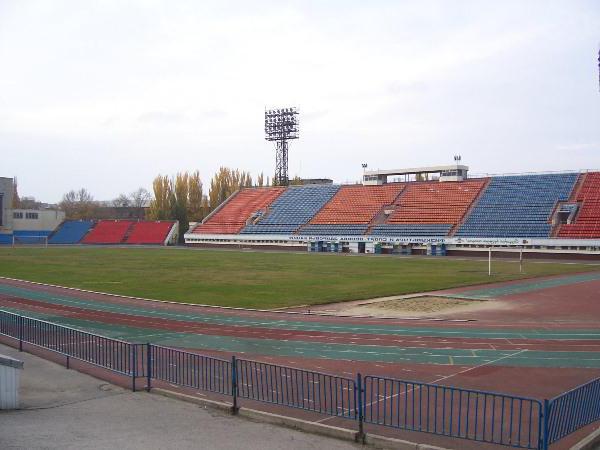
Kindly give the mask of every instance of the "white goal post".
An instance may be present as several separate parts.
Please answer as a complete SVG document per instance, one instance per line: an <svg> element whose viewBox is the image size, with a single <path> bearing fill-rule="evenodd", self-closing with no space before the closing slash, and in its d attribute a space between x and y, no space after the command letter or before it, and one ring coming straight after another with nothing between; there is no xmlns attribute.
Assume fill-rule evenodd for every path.
<svg viewBox="0 0 600 450"><path fill-rule="evenodd" d="M30 235L17 235L19 236L13 234L12 239L12 247L21 246L27 246L48 247L48 236Z"/></svg>

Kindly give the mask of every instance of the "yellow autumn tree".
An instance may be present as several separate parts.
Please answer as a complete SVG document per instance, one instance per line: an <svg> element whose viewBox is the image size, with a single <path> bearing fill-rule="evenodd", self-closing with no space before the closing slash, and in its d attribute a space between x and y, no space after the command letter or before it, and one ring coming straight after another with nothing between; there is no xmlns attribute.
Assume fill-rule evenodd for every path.
<svg viewBox="0 0 600 450"><path fill-rule="evenodd" d="M166 175L158 175L153 182L153 189L154 197L151 202L148 213L148 218L152 220L169 220L174 218L173 215L174 197L172 180Z"/></svg>
<svg viewBox="0 0 600 450"><path fill-rule="evenodd" d="M235 192L244 187L252 187L252 178L249 172L231 169L226 167L220 167L211 180L209 192L209 203L211 208L214 209Z"/></svg>
<svg viewBox="0 0 600 450"><path fill-rule="evenodd" d="M189 186L189 176L187 172L179 173L175 176L174 185L174 192L173 215L175 219L179 221L179 231L180 241L183 242L184 234L189 230L188 208L189 200L188 202Z"/></svg>
<svg viewBox="0 0 600 450"><path fill-rule="evenodd" d="M201 221L204 216L203 199L203 185L200 176L199 171L196 171L188 176L188 220L197 222Z"/></svg>

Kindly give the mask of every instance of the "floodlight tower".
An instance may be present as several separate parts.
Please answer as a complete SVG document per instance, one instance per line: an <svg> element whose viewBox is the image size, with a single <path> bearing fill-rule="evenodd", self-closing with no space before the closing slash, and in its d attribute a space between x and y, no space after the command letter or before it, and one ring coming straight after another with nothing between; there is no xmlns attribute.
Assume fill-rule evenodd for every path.
<svg viewBox="0 0 600 450"><path fill-rule="evenodd" d="M299 138L299 130L298 111L296 107L291 108L273 109L265 111L265 139L268 141L276 141L276 163L274 181L275 185L285 186L289 184L288 167L288 140Z"/></svg>

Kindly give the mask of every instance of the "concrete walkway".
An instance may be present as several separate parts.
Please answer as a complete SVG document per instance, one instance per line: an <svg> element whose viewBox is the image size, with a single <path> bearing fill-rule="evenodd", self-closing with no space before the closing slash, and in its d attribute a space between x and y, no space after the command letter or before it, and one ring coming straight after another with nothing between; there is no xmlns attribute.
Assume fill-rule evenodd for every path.
<svg viewBox="0 0 600 450"><path fill-rule="evenodd" d="M21 411L0 411L0 449L14 449L242 449L246 450L295 449L360 449L358 445L234 417L187 403L143 392L134 393L26 353L22 353L0 344L0 353L15 357L26 363L21 380Z"/></svg>

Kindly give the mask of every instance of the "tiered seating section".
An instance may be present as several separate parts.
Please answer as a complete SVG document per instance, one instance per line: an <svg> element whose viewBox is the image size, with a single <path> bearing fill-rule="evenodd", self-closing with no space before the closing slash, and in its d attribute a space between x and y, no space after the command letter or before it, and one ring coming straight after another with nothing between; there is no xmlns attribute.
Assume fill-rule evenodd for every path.
<svg viewBox="0 0 600 450"><path fill-rule="evenodd" d="M541 238L549 237L551 229L550 218L555 206L558 201L567 201L579 174L563 174L506 176L492 178L486 190L465 222L459 229L455 236L468 237L518 237Z"/></svg>
<svg viewBox="0 0 600 450"><path fill-rule="evenodd" d="M171 221L146 221L114 220L86 221L67 220L50 236L48 244L134 244L163 245L177 222Z"/></svg>
<svg viewBox="0 0 600 450"><path fill-rule="evenodd" d="M124 242L128 231L134 223L133 221L123 220L100 220L83 239L81 242L84 244L119 244Z"/></svg>
<svg viewBox="0 0 600 450"><path fill-rule="evenodd" d="M369 186L355 185L341 186L333 197L315 216L309 223L300 229L299 234L308 235L338 236L363 235L367 232L370 223L383 207L393 203L404 188L404 184L397 183L380 186Z"/></svg>
<svg viewBox="0 0 600 450"><path fill-rule="evenodd" d="M600 172L592 172L586 174L580 189L573 201L580 202L580 208L578 214L574 223L561 225L558 232L558 237L579 239L594 238L600 238Z"/></svg>
<svg viewBox="0 0 600 450"><path fill-rule="evenodd" d="M336 194L318 213L311 221L310 224L369 224L374 217L384 206L393 204L405 185L401 183L394 183L381 186L364 186L360 185L352 186L342 186Z"/></svg>
<svg viewBox="0 0 600 450"><path fill-rule="evenodd" d="M258 224L247 226L240 232L244 234L288 234L294 232L301 226L310 221L337 192L340 187L337 185L308 185L304 186L291 186L284 191L270 206L266 215Z"/></svg>
<svg viewBox="0 0 600 450"><path fill-rule="evenodd" d="M486 181L481 179L461 182L416 182L408 185L398 200L396 209L388 219L387 223L394 224L432 224L436 223L447 224L457 224L462 218L469 207L478 196Z"/></svg>
<svg viewBox="0 0 600 450"><path fill-rule="evenodd" d="M174 221L158 221L154 222L148 221L141 221L139 222L135 222L130 230L125 242L128 244L156 244L161 245L164 243L175 223Z"/></svg>
<svg viewBox="0 0 600 450"><path fill-rule="evenodd" d="M277 187L271 188L250 188L241 190L215 213L204 223L195 228L192 232L204 234L237 234L245 227L248 220L258 212L266 208L284 192L285 188Z"/></svg>
<svg viewBox="0 0 600 450"><path fill-rule="evenodd" d="M286 188L265 188L245 189L230 200L204 224L192 231L201 234L289 234L293 233L316 236L359 236L363 235L421 237L543 238L550 237L552 229L552 215L559 202L579 203L581 208L574 224L560 226L557 236L567 238L600 238L600 173L587 174L577 194L570 198L579 176L577 173L504 176L458 182L425 182L393 183L382 186L347 186L325 185L293 186ZM385 212L389 209L394 211L386 219Z"/></svg>
<svg viewBox="0 0 600 450"><path fill-rule="evenodd" d="M50 244L75 244L79 243L94 224L94 221L74 220L69 220L64 222L50 238L48 242Z"/></svg>
<svg viewBox="0 0 600 450"><path fill-rule="evenodd" d="M376 235L405 236L429 236L442 237L448 235L451 229L461 221L470 207L479 195L487 180L482 178L461 182L416 182L408 184L396 202L394 211L387 220L385 224L374 226L370 233Z"/></svg>

